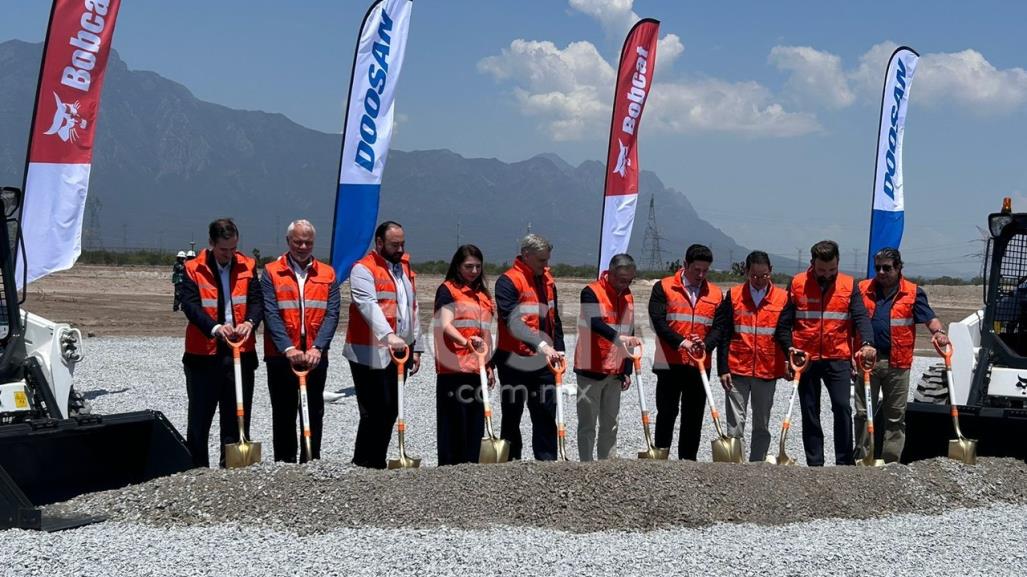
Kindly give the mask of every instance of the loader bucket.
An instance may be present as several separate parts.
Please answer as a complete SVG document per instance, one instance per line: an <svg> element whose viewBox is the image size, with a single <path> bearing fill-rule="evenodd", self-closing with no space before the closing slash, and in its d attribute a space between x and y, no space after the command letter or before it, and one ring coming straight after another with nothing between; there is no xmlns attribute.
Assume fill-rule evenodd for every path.
<svg viewBox="0 0 1027 577"><path fill-rule="evenodd" d="M1015 408L976 407L959 405L960 426L966 438L977 439L977 457L1009 457L1027 461L1027 409ZM907 404L906 419L906 439L901 461L907 463L918 460L949 456L949 441L955 437L949 404L914 403Z"/></svg>
<svg viewBox="0 0 1027 577"><path fill-rule="evenodd" d="M107 415L90 415L68 419L14 424L0 427L0 529L7 527L46 529L48 519L39 519L38 512L22 510L67 500L85 493L116 489L191 469L192 459L182 437L160 411L145 411Z"/></svg>

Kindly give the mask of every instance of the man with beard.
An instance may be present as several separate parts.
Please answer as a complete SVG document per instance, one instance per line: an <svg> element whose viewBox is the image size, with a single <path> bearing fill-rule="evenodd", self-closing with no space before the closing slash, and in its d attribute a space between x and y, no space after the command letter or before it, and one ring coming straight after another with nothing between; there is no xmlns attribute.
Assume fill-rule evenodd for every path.
<svg viewBox="0 0 1027 577"><path fill-rule="evenodd" d="M419 327L417 312L415 274L410 265L409 255L405 253L405 235L401 224L386 220L377 227L374 237L375 248L353 266L350 276L351 303L349 307L349 322L343 354L349 361L358 403L359 421L352 463L362 467L384 469L393 426L397 417L398 374L389 350L400 354L409 346L412 350L407 367L411 375L418 372L422 348L418 345Z"/></svg>
<svg viewBox="0 0 1027 577"><path fill-rule="evenodd" d="M853 341L861 343L859 351L869 363L876 360L872 327L858 287L851 276L839 272L839 247L834 241L824 240L811 246L811 267L793 278L789 290L788 301L778 320L775 337L785 351L805 351L810 362L800 381L799 392L802 421L802 434L807 466L824 466L824 438L820 420L821 398L821 382L826 387L830 398L834 420L835 464L840 465L854 464L853 450L852 413L849 398Z"/></svg>

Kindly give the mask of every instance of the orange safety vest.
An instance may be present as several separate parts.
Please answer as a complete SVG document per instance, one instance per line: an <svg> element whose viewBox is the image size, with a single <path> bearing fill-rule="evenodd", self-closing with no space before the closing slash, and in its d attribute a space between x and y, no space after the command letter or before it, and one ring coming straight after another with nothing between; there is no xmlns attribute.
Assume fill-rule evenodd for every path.
<svg viewBox="0 0 1027 577"><path fill-rule="evenodd" d="M811 268L793 277L791 285L791 299L795 306L795 320L793 330L793 347L805 351L811 360L850 360L852 351L850 341L854 332L849 310L851 298L855 284L851 276L839 273L826 295L822 293Z"/></svg>
<svg viewBox="0 0 1027 577"><path fill-rule="evenodd" d="M326 314L330 291L336 280L335 272L331 266L313 259L308 269L303 289L303 299L300 299L298 280L290 265L287 253L265 266L265 270L273 285L280 316L293 346L302 349L304 345L300 343L301 331L301 324L305 326L306 346L312 346ZM278 350L271 338L269 331L265 330L264 337L264 348L265 358L281 356L283 352Z"/></svg>
<svg viewBox="0 0 1027 577"><path fill-rule="evenodd" d="M733 335L728 347L728 366L731 374L766 379L777 379L783 377L786 371L784 354L774 339L774 334L780 315L787 303L787 293L772 284L768 285L768 290L758 307L754 303L749 287L749 282L730 288L730 297L733 310Z"/></svg>
<svg viewBox="0 0 1027 577"><path fill-rule="evenodd" d="M218 297L220 278L219 274L209 266L207 262L214 262L214 258L209 249L205 249L201 256L185 263L185 273L198 286L201 305L205 312L215 321L219 318ZM233 319L237 325L245 320L247 311L247 296L250 282L255 278L255 261L238 251L233 255L234 261L229 274L230 297L232 309ZM195 324L189 323L186 330L185 345L186 354L204 355L209 356L217 353L217 339L204 333ZM241 349L243 353L255 351L255 336L252 332Z"/></svg>
<svg viewBox="0 0 1027 577"><path fill-rule="evenodd" d="M660 282L667 301L666 311L668 324L678 335L685 336L694 333L704 339L712 325L716 310L723 298L723 292L712 282L704 281L695 305L693 306L684 286L681 272L664 278ZM666 368L669 364L698 366L687 351L682 351L660 339L654 358L654 367ZM707 369L711 366L709 358L705 362Z"/></svg>
<svg viewBox="0 0 1027 577"><path fill-rule="evenodd" d="M890 316L891 351L889 357L889 367L904 369L912 366L915 337L914 309L917 291L917 285L900 277L897 292L893 299ZM876 306L877 285L873 279L865 279L858 284L869 316L873 317Z"/></svg>
<svg viewBox="0 0 1027 577"><path fill-rule="evenodd" d="M539 302L535 288L533 271L518 257L511 268L502 275L510 279L518 293L518 304L510 316L511 321L520 323L535 331L539 331L541 326L541 316L545 316L549 329L554 332L556 311L555 292L555 281L547 267L543 273L546 303ZM497 349L523 356L531 356L535 354L534 348L514 337L507 323L500 318L498 324L498 338Z"/></svg>
<svg viewBox="0 0 1027 577"><path fill-rule="evenodd" d="M633 314L633 296L629 290L619 295L608 281L608 273L604 272L600 279L587 285L597 297L598 305L591 303L582 303L578 317L578 336L575 352L574 366L575 370L608 375L618 375L623 373L626 355L624 348L596 333L591 330L591 317L601 316L603 322L615 329L618 335L629 336L633 334L634 325Z"/></svg>
<svg viewBox="0 0 1027 577"><path fill-rule="evenodd" d="M393 331L397 328L398 311L397 287L389 268L391 264L376 252L372 251L356 263L365 266L373 276L378 305ZM383 346L374 336L370 326L355 303L351 302L349 306L349 316L346 343L352 346L377 347ZM412 304L412 323L417 323L416 274L411 268L409 254L405 253L400 261L407 277L409 278L414 296Z"/></svg>
<svg viewBox="0 0 1027 577"><path fill-rule="evenodd" d="M484 339L491 353L492 344L491 325L493 321L495 308L493 302L484 291L475 290L465 285L459 285L451 281L446 281L443 285L451 294L454 302L451 306L454 314L452 324L463 337L479 336ZM441 323L435 322L434 327L435 357L437 374L461 373L478 374L478 356L467 347L458 346L455 340L445 334Z"/></svg>

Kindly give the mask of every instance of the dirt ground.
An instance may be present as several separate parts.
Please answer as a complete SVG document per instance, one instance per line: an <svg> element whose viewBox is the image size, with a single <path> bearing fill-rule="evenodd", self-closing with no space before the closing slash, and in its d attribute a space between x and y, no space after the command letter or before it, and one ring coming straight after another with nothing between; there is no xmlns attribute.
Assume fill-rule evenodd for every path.
<svg viewBox="0 0 1027 577"><path fill-rule="evenodd" d="M25 308L50 320L69 323L88 336L183 336L186 322L181 312L172 312L173 292L170 268L149 267L78 265L72 269L48 276L30 285L26 297ZM983 292L981 286L925 286L932 307L944 324L962 319L980 306ZM558 279L558 293L564 329L569 333L575 332L579 292L591 280L587 279ZM423 326L428 326L435 291L442 282L441 275L418 275L418 294ZM632 287L637 303L647 303L654 281L639 280ZM933 351L924 331L918 331L918 353L923 354ZM343 304L340 331L345 330L349 299L348 290L342 290ZM649 331L645 321L638 323L642 330ZM727 289L732 284L722 283L722 288Z"/></svg>

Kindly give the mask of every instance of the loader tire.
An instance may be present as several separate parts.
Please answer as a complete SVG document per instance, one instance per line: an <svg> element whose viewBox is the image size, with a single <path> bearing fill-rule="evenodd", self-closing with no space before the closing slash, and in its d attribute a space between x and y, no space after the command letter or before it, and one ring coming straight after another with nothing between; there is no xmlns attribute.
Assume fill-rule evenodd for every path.
<svg viewBox="0 0 1027 577"><path fill-rule="evenodd" d="M91 406L82 394L80 393L72 386L69 397L68 410L69 416L86 415L91 413Z"/></svg>
<svg viewBox="0 0 1027 577"><path fill-rule="evenodd" d="M936 364L929 367L923 374L917 385L913 398L914 402L934 404L946 404L949 402L947 377L944 364Z"/></svg>

